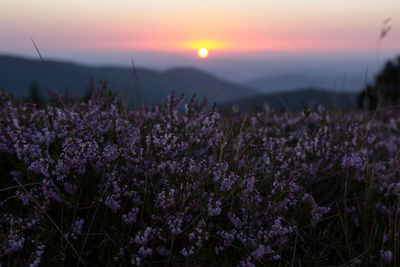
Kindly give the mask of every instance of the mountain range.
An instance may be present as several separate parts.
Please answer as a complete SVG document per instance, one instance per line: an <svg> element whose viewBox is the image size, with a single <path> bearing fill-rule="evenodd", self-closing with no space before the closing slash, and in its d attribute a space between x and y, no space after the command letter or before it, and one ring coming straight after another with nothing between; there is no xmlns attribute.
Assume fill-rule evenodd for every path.
<svg viewBox="0 0 400 267"><path fill-rule="evenodd" d="M302 111L304 106L312 109L317 107L320 104L331 109L353 110L357 108L357 102L358 94L354 93L343 93L335 92L312 88L305 89L302 89L279 93L262 94L243 98L239 100L230 102L224 105L225 110L229 110L232 106L236 106L241 112L246 112L252 109L264 109L269 108L282 111Z"/></svg>
<svg viewBox="0 0 400 267"><path fill-rule="evenodd" d="M99 86L101 81L107 81L108 88L116 92L124 91L129 87L131 92L128 101L131 105L136 102L133 83L133 69L128 68L107 66L103 67L84 66L73 63L54 61L44 61L50 74L48 75L40 60L34 60L10 56L0 56L0 86L4 88L5 92L13 94L18 97L25 96L29 94L28 88L35 82L44 93L44 88L52 89L49 76L53 79L57 89L62 96L67 93L71 97L79 97L83 96L92 78L95 88ZM256 94L256 92L248 87L227 82L205 72L189 67L184 68L175 68L162 72L141 68L137 68L136 70L140 91L141 100L146 103L163 102L174 90L178 95L183 94L189 99L194 93L199 99L206 98L211 102L225 102Z"/></svg>
<svg viewBox="0 0 400 267"><path fill-rule="evenodd" d="M300 110L304 101L311 107L319 103L328 106L335 106L332 101L338 94L326 90L330 86L322 79L290 75L250 81L244 85L224 80L206 72L190 67L182 67L161 71L156 71L144 68L136 68L136 74L140 90L140 96L142 103L164 102L174 90L178 95L184 94L187 100L195 93L198 99L206 98L209 103L217 102L223 106L227 104L238 104L242 110L268 105L276 109L285 108L292 110ZM134 73L132 68L109 66L87 66L74 63L50 60L45 61L46 68L41 61L8 55L0 55L0 85L6 93L11 93L17 97L27 97L29 93L29 88L33 83L37 84L43 96L46 96L45 89L53 90L49 78L53 79L55 85L61 96L66 94L70 97L83 97L92 80L95 88L101 87L101 81L107 81L107 87L118 94L122 92L128 91L127 101L130 106L136 105L137 101L134 86ZM355 107L356 94L346 93L340 97L342 107L349 108Z"/></svg>

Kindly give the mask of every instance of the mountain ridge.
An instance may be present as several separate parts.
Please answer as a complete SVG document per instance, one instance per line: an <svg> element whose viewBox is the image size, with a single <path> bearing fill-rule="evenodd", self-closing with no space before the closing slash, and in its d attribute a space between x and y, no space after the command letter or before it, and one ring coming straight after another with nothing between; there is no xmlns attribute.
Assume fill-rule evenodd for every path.
<svg viewBox="0 0 400 267"><path fill-rule="evenodd" d="M136 68L138 78L143 102L148 103L161 102L165 101L168 95L174 91L178 94L183 94L190 98L194 93L200 98L206 98L211 102L224 102L229 101L247 96L255 95L256 91L248 87L223 80L213 75L201 70L191 67L179 67L160 71L152 70L145 68ZM101 80L106 80L111 90L117 92L128 87L128 84L133 85L132 79L133 73L132 69L118 66L93 66L83 65L73 62L67 62L55 60L46 60L45 62L54 81L61 94L67 93L73 97L78 97L83 96L85 89L89 84L89 79L92 78L96 86L99 85ZM32 83L37 82L40 88L50 88L48 78L40 60L18 57L7 55L0 55L0 84L6 92L11 93L19 97L23 97L28 95L28 88ZM133 94L128 100L128 103L135 105Z"/></svg>
<svg viewBox="0 0 400 267"><path fill-rule="evenodd" d="M234 104L240 106L240 110L249 110L256 107L263 107L267 105L276 109L285 109L282 101L293 111L301 110L303 101L310 107L319 103L328 106L332 106L332 99L343 101L342 106L349 109L355 108L356 98L356 93L346 93L342 94L324 89L310 86L296 87L278 92L272 88L268 91L261 92L248 86L239 84L221 79L216 76L193 67L176 67L161 71L141 67L136 69L139 82L141 102L149 104L159 102L164 102L173 91L178 95L184 94L187 101L194 93L199 100L205 98L211 103L217 102L223 108ZM133 73L132 68L117 66L93 66L56 60L46 60L46 64L60 94L67 94L71 97L82 97L86 91L92 77L95 89L100 87L100 81L107 81L108 88L117 93L130 88L127 100L128 105L133 106L137 105L136 95L133 88ZM0 54L0 87L3 87L6 93L11 93L18 97L27 97L29 93L28 87L37 82L40 89L50 88L49 79L40 60L17 56ZM296 80L297 75L287 79L286 83L299 84ZM43 89L41 94L45 96Z"/></svg>
<svg viewBox="0 0 400 267"><path fill-rule="evenodd" d="M321 104L327 108L334 109L354 110L357 109L357 101L358 93L340 93L317 88L300 88L295 90L279 93L260 94L255 96L245 97L239 100L229 102L224 105L224 110L229 110L232 106L236 106L241 112L247 112L254 109L260 109L271 108L275 110L287 111L287 109L293 112L303 111L303 105L304 105L310 108L314 108Z"/></svg>

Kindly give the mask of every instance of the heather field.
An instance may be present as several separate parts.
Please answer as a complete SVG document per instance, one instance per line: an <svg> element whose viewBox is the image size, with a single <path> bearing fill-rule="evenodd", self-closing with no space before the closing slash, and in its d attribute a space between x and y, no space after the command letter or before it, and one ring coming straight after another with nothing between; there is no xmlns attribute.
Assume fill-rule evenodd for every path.
<svg viewBox="0 0 400 267"><path fill-rule="evenodd" d="M388 108L370 112L328 111L322 107L297 113L266 110L246 114L234 113L223 115L215 108L192 100L185 103L182 97L171 95L165 104L134 110L125 109L112 94L104 90L95 92L89 100L65 105L51 104L38 108L35 104L19 102L2 93L0 99L0 266L267 266L398 266L400 262L399 238L400 186L400 119L398 111Z"/></svg>

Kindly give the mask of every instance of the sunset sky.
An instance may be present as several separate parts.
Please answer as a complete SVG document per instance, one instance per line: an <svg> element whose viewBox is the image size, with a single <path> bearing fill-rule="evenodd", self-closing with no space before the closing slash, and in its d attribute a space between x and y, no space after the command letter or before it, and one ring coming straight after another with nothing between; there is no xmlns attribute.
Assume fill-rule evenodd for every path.
<svg viewBox="0 0 400 267"><path fill-rule="evenodd" d="M30 45L29 37L37 39L42 45L60 49L99 49L178 51L206 46L210 49L219 49L226 52L239 51L298 51L321 50L368 50L375 49L375 43L381 23L388 17L392 17L393 30L385 43L385 49L394 49L400 46L400 18L394 17L400 13L400 1L353 0L341 1L315 0L270 1L264 0L191 1L183 0L162 1L156 0L138 1L118 0L114 1L104 0L2 0L0 6L2 13L0 19L1 49L5 51L20 49Z"/></svg>
<svg viewBox="0 0 400 267"><path fill-rule="evenodd" d="M210 55L207 60L217 57L236 57L242 55L257 55L258 53L302 55L317 55L328 51L331 55L356 52L375 54L379 32L384 20L390 16L392 29L379 45L382 54L389 53L393 54L400 49L400 0L394 0L231 0L205 0L199 1L177 0L149 0L143 1L127 0L0 0L0 53L20 54L34 56L35 54L30 38L34 39L45 54L51 57L69 58L87 62L106 62L115 63L126 55L137 55L144 57L143 62L150 62L155 52L159 61L169 55L191 55L195 60L198 48L205 47L209 49Z"/></svg>

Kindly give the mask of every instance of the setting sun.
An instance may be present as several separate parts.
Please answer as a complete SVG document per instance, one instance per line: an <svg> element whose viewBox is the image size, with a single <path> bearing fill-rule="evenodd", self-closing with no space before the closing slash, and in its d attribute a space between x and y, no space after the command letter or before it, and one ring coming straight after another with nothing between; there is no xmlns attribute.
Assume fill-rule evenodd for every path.
<svg viewBox="0 0 400 267"><path fill-rule="evenodd" d="M205 48L200 48L198 51L198 53L199 57L204 58L208 57L208 50Z"/></svg>

